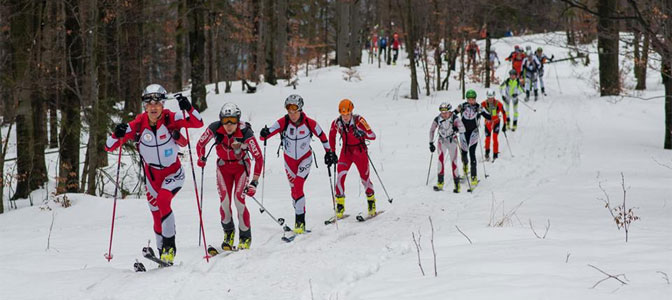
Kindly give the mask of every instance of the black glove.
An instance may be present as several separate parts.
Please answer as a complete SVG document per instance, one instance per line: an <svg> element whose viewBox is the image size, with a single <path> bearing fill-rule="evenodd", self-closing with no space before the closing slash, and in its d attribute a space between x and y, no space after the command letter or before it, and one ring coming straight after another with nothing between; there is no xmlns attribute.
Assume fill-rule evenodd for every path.
<svg viewBox="0 0 672 300"><path fill-rule="evenodd" d="M324 159L325 163L328 167L336 163L338 159L335 153L331 151L329 151L325 153L325 155Z"/></svg>
<svg viewBox="0 0 672 300"><path fill-rule="evenodd" d="M128 128L128 124L124 123L119 123L121 124L117 124L114 131L114 134L117 139L123 138L125 135Z"/></svg>
<svg viewBox="0 0 672 300"><path fill-rule="evenodd" d="M179 106L181 110L189 111L192 107L192 106L187 97L183 96L181 94L175 95L178 102Z"/></svg>
<svg viewBox="0 0 672 300"><path fill-rule="evenodd" d="M554 58L554 56L553 54L549 60L552 62Z"/></svg>
<svg viewBox="0 0 672 300"><path fill-rule="evenodd" d="M437 149L436 148L433 142L430 142L429 145L430 152L433 152Z"/></svg>
<svg viewBox="0 0 672 300"><path fill-rule="evenodd" d="M266 138L269 134L270 136L270 129L269 131L268 127L265 127L260 130L260 136L264 138Z"/></svg>
<svg viewBox="0 0 672 300"><path fill-rule="evenodd" d="M362 130L355 128L354 132L353 133L355 137L359 138L363 137L366 133Z"/></svg>
<svg viewBox="0 0 672 300"><path fill-rule="evenodd" d="M507 131L507 125L506 121L503 125L502 131L505 132Z"/></svg>
<svg viewBox="0 0 672 300"><path fill-rule="evenodd" d="M178 130L174 130L172 133L172 138L176 141L180 140L181 136L180 131Z"/></svg>

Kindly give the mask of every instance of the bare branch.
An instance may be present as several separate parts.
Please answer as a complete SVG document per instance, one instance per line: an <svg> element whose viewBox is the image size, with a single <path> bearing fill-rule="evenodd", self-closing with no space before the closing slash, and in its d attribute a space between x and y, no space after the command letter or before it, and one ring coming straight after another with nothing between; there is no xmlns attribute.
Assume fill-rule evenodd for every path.
<svg viewBox="0 0 672 300"><path fill-rule="evenodd" d="M672 169L672 166L665 164L662 163L657 160L653 157L652 156L652 160L658 164L659 165L666 168L671 169Z"/></svg>
<svg viewBox="0 0 672 300"><path fill-rule="evenodd" d="M656 273L660 273L662 276L662 278L666 281L669 286L670 282L670 281L667 274L666 273L661 271L657 271Z"/></svg>
<svg viewBox="0 0 672 300"><path fill-rule="evenodd" d="M433 255L434 267L435 277L438 277L437 265L436 254L434 243L434 228L431 216L428 216L429 220L431 229L431 234L430 241L432 248Z"/></svg>
<svg viewBox="0 0 672 300"><path fill-rule="evenodd" d="M465 233L461 231L459 227L456 224L455 227L458 231L459 232L468 240L470 244L473 244L471 240Z"/></svg>
<svg viewBox="0 0 672 300"><path fill-rule="evenodd" d="M572 254L568 252L566 256L565 264L566 263L568 263L570 255Z"/></svg>
<svg viewBox="0 0 672 300"><path fill-rule="evenodd" d="M420 249L419 244L416 240L415 235L412 231L412 238L414 243L416 247L417 254L418 260L418 264L420 269L423 276L425 276L424 270L421 263L420 256Z"/></svg>
<svg viewBox="0 0 672 300"><path fill-rule="evenodd" d="M591 288L592 289L593 289L598 285L604 281L609 279L612 278L620 282L622 286L623 285L627 285L627 283L617 277L622 276L623 276L626 281L627 279L624 274L613 275L609 274L598 268L590 264L588 264L588 266L593 268L605 275L607 276L607 277L595 283Z"/></svg>
<svg viewBox="0 0 672 300"><path fill-rule="evenodd" d="M545 237L546 237L550 227L550 219L547 219L547 224L545 230L545 232L543 236L539 236L534 229L531 219L529 219L529 224L531 229L535 236L539 239L545 239Z"/></svg>

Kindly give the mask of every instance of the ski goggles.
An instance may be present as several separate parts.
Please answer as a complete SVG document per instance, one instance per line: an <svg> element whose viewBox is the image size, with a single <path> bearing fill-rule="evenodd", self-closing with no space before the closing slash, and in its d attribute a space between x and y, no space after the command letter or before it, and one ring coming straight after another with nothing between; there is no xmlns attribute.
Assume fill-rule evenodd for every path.
<svg viewBox="0 0 672 300"><path fill-rule="evenodd" d="M141 98L144 105L145 104L150 104L154 105L157 104L164 104L165 100L165 99L162 95L158 94L148 94L150 95L146 95Z"/></svg>
<svg viewBox="0 0 672 300"><path fill-rule="evenodd" d="M221 118L220 121L223 124L238 124L239 121L238 118L234 117L223 117L225 118Z"/></svg>
<svg viewBox="0 0 672 300"><path fill-rule="evenodd" d="M297 111L299 110L299 106L295 104L288 104L286 107L287 111Z"/></svg>
<svg viewBox="0 0 672 300"><path fill-rule="evenodd" d="M439 108L439 111L442 112L450 112L452 111L448 108L446 107L443 107Z"/></svg>

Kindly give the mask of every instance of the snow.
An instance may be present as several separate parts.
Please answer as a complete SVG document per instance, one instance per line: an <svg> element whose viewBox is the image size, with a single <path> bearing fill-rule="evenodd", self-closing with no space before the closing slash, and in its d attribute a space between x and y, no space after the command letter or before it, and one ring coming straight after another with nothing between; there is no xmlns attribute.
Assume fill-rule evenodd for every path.
<svg viewBox="0 0 672 300"><path fill-rule="evenodd" d="M357 223L353 216L367 208L365 198L354 168L346 182L346 212L352 215L335 226L323 226L323 221L333 215L326 169L321 161L325 151L314 141L319 168L313 168L306 184L307 223L312 232L287 245L281 241L281 229L248 200L253 229L252 249L203 261L203 248L198 246L198 218L191 175L173 203L178 233L176 267L156 271L154 264L141 257L141 248L154 240L146 199L129 197L118 202L111 263L102 258L108 246L112 199L69 193L73 206L64 209L56 203L19 209L0 214L0 265L1 299L195 299L199 298L266 299L490 299L670 299L672 288L663 275L672 275L672 203L668 204L672 190L672 152L663 150L663 98L644 101L630 97L601 97L585 78L590 78L598 58L592 53L589 67L563 62L546 66L547 96L532 105L536 113L521 104L519 130L507 133L513 154L509 151L504 136L500 135L500 158L494 163L485 163L488 179L479 160L478 171L481 183L473 193L434 192L425 182L429 158L427 131L440 102L461 103L457 82L452 78L449 90L416 101L403 98L409 93L407 61L402 50L399 66L364 64L357 70L363 81L345 82L341 67L311 70L308 77L301 76L298 88L261 85L256 94L243 94L236 83L232 94L208 95L209 109L203 113L206 124L215 120L220 106L227 101L237 103L256 131L284 115L282 104L287 94L300 93L306 101L305 111L326 130L337 114L337 105L341 98L353 99L356 113L363 114L379 137L370 144L370 155L394 203L389 204L378 180L372 172L378 208L386 213L365 223ZM282 159L275 156L279 138L268 142L264 205L272 213L293 225L293 210ZM203 215L208 244L219 245L223 237L219 217L213 158L205 168ZM615 206L622 202L621 171L627 188L627 203L641 219L631 224L628 243L604 205L600 183ZM568 51L548 42L562 35L547 34L494 41L500 58L506 57L514 44L543 45L545 52L562 59ZM659 73L650 70L646 98L663 94ZM606 276L587 265L591 264L612 275L625 274L628 284L623 286L612 278L590 288ZM421 275L411 234L420 235L421 260L426 276ZM433 221L438 277L434 277L429 215ZM132 265L136 258L150 269L147 273L133 273ZM502 227L488 226L519 206ZM548 221L551 225L544 240L534 236L529 223L542 236ZM193 146L204 129L189 130ZM502 77L509 69L505 61L496 73ZM429 183L436 181L436 154ZM483 99L484 88L468 83ZM472 244L456 230L458 226L472 240ZM44 199L45 191L38 191L36 199ZM168 103L168 108L177 109L177 103ZM136 168L129 160L124 168ZM185 171L191 172L185 156Z"/></svg>

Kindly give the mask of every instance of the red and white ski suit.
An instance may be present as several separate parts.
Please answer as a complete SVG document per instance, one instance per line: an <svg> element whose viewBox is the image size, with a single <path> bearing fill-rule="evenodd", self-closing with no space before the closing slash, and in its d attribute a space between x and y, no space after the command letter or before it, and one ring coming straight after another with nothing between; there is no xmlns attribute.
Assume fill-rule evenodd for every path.
<svg viewBox="0 0 672 300"><path fill-rule="evenodd" d="M232 215L231 203L233 198L237 210L240 238L247 238L251 237L250 215L245 203L245 196L244 191L250 177L260 175L264 164L260 148L248 123L239 123L237 128L230 136L218 120L210 124L198 141L196 148L199 159L206 156L206 146L214 137L217 157L217 186L220 199L220 209L221 223L224 231L231 232L235 230ZM251 173L251 162L248 153L253 157L255 162L253 175Z"/></svg>
<svg viewBox="0 0 672 300"><path fill-rule="evenodd" d="M145 185L147 199L154 223L153 227L157 240L157 249L161 249L165 242L167 246L175 248L174 241L175 233L175 219L171 207L171 200L181 188L185 179L185 174L177 155L180 146L186 146L187 140L181 136L177 141L173 139L172 133L183 128L201 128L203 124L200 114L192 106L185 119L182 112L175 113L167 109L164 109L155 126L151 126L146 112L139 115L130 122L125 135L119 139L113 134L108 137L105 148L106 151L113 151L128 140L135 140L142 162L145 175Z"/></svg>
<svg viewBox="0 0 672 300"><path fill-rule="evenodd" d="M369 168L369 162L367 152L367 146L364 140L375 140L376 136L364 118L358 115L353 114L349 122L346 124L340 116L332 122L329 134L329 141L331 149L335 149L336 137L337 132L341 136L342 146L337 165L337 182L335 187L336 197L342 197L346 194L344 186L347 174L353 162L358 170L361 182L364 186L366 195L370 197L374 194L373 185L370 179ZM357 131L359 136L355 135Z"/></svg>
<svg viewBox="0 0 672 300"><path fill-rule="evenodd" d="M465 128L460 118L454 113L445 120L440 114L433 119L429 134L430 140L431 143L434 139L435 134L438 129L437 147L439 154L438 174L439 182L443 182L445 169L445 161L447 154L450 158L452 174L454 180L459 178L459 174L457 169L458 157L458 134L461 134L465 132Z"/></svg>
<svg viewBox="0 0 672 300"><path fill-rule="evenodd" d="M490 151L490 140L492 135L493 145L493 153L497 154L499 151L498 136L500 129L500 119L499 115L502 114L502 123L506 125L507 116L506 112L503 108L502 103L498 100L495 99L492 103L487 100L483 101L481 105L486 112L491 116L491 120L485 119L485 147L486 151Z"/></svg>
<svg viewBox="0 0 672 300"><path fill-rule="evenodd" d="M277 120L269 129L270 133L266 138L260 137L261 141L267 140L276 134L280 133L282 140L285 164L285 169L291 189L291 196L294 201L295 215L303 215L305 212L305 197L303 189L304 183L310 172L312 164L312 149L310 145L312 134L318 137L326 151L331 151L326 135L316 121L306 116L302 111L297 124L291 122L288 115Z"/></svg>

